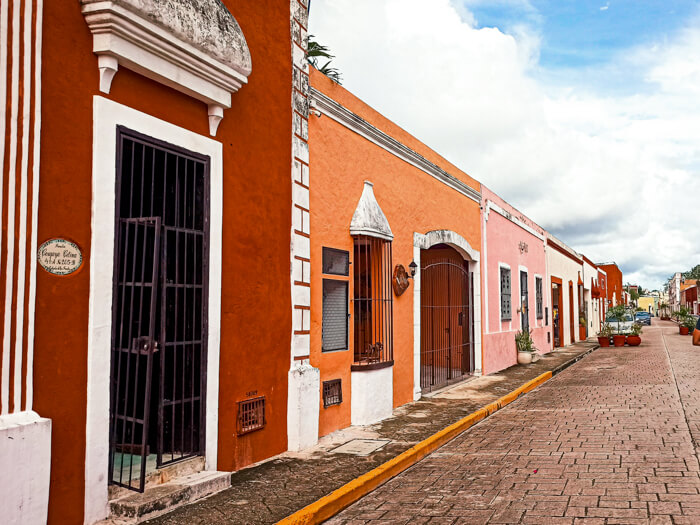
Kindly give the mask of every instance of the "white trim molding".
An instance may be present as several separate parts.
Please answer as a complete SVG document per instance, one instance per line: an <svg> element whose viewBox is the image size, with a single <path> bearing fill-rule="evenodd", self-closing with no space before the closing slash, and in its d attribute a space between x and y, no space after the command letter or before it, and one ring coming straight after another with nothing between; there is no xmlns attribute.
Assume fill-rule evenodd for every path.
<svg viewBox="0 0 700 525"><path fill-rule="evenodd" d="M374 126L358 115L352 112L334 100L312 87L310 91L311 102L315 111L330 118L392 154L426 173L481 205L481 193L453 175L444 170L421 155Z"/></svg>
<svg viewBox="0 0 700 525"><path fill-rule="evenodd" d="M474 340L474 376L480 376L482 371L481 311L481 277L480 252L472 248L468 241L456 232L449 230L434 230L423 234L414 231L413 240L413 259L417 266L417 270L413 280L413 308L414 317L413 321L414 343L414 400L420 399L422 392L420 383L421 331L421 250L440 244L446 244L458 251L469 264L469 270L473 274Z"/></svg>
<svg viewBox="0 0 700 525"><path fill-rule="evenodd" d="M174 2L166 0L81 0L83 14L93 36L93 52L97 55L100 74L100 92L109 93L112 81L120 65L186 94L207 104L211 136L215 135L224 110L231 107L231 95L246 83L252 69L251 56L244 36L237 22L221 1L213 0L200 0L196 2Z"/></svg>
<svg viewBox="0 0 700 525"><path fill-rule="evenodd" d="M216 470L217 464L221 302L223 179L222 144L218 142L99 96L94 96L93 104L92 228L90 258L90 282L87 363L87 392L84 523L91 524L108 516L108 487L107 472L109 447L110 365L112 321L112 285L114 266L116 159L116 140L117 126L122 125L139 132L210 157L210 234L207 363L205 460L207 470Z"/></svg>
<svg viewBox="0 0 700 525"><path fill-rule="evenodd" d="M492 201L487 199L485 203L484 212L485 219L487 222L490 210L494 211L532 235L543 241L546 240L545 236L541 234L531 227L519 219L508 212Z"/></svg>

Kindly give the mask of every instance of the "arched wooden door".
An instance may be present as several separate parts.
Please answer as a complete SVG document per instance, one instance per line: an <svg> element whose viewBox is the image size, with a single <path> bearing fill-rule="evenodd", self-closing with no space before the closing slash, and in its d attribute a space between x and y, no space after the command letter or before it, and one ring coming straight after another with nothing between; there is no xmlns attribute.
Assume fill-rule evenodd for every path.
<svg viewBox="0 0 700 525"><path fill-rule="evenodd" d="M468 264L457 251L446 245L438 245L421 252L421 387L423 391L430 391L461 379L472 372L474 368L473 347L473 278L468 269Z"/></svg>

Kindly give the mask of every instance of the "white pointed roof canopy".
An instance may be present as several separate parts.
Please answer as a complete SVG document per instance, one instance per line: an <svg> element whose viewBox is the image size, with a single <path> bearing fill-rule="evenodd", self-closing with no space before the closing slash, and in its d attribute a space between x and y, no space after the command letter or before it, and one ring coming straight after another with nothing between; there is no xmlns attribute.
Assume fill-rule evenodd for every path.
<svg viewBox="0 0 700 525"><path fill-rule="evenodd" d="M383 239L389 241L393 240L394 236L387 219L377 201L373 189L373 183L369 181L365 181L363 191L351 221L350 230L350 235L364 235Z"/></svg>

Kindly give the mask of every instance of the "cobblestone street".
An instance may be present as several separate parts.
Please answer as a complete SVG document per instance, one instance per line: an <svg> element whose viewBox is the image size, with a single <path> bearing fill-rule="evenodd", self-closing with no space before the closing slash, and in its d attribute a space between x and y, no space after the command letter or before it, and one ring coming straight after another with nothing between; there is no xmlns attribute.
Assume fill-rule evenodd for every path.
<svg viewBox="0 0 700 525"><path fill-rule="evenodd" d="M426 523L447 524L511 523L534 524L695 524L700 523L700 478L695 444L700 438L700 349L692 348L690 336L679 336L677 325L654 319L654 326L645 328L641 347L602 348L531 393L476 426L329 521L334 524Z"/></svg>

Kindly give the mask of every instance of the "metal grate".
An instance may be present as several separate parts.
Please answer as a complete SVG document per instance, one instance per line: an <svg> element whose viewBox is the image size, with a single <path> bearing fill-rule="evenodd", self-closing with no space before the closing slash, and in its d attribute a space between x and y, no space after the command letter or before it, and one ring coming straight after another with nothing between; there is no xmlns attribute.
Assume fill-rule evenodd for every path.
<svg viewBox="0 0 700 525"><path fill-rule="evenodd" d="M237 435L242 435L264 428L266 423L265 412L265 396L258 397L238 402Z"/></svg>
<svg viewBox="0 0 700 525"><path fill-rule="evenodd" d="M528 280L528 276L527 272L521 271L520 274L520 294L521 328L524 332L529 330L529 303Z"/></svg>
<svg viewBox="0 0 700 525"><path fill-rule="evenodd" d="M501 320L511 320L511 272L509 268L502 267L500 270L500 279L501 301Z"/></svg>
<svg viewBox="0 0 700 525"><path fill-rule="evenodd" d="M112 339L110 459L110 482L136 490L143 490L145 475L163 465L201 454L204 442L204 406L206 378L207 307L208 303L209 158L143 135L119 126L117 136L117 187Z"/></svg>
<svg viewBox="0 0 700 525"><path fill-rule="evenodd" d="M381 239L367 236L356 236L354 242L354 367L381 366L393 362L393 292L391 283L392 279L392 242Z"/></svg>
<svg viewBox="0 0 700 525"><path fill-rule="evenodd" d="M347 276L349 275L349 253L348 251L325 247L323 247L322 260L322 270L324 274Z"/></svg>
<svg viewBox="0 0 700 525"><path fill-rule="evenodd" d="M337 280L323 279L323 308L322 331L322 352L332 351L345 350L348 348L348 282L343 280Z"/></svg>
<svg viewBox="0 0 700 525"><path fill-rule="evenodd" d="M334 405L338 405L342 403L342 386L341 379L333 379L335 380L323 381L323 395L324 409Z"/></svg>
<svg viewBox="0 0 700 525"><path fill-rule="evenodd" d="M543 299L542 280L541 276L535 278L536 292L536 315L537 319L543 319Z"/></svg>
<svg viewBox="0 0 700 525"><path fill-rule="evenodd" d="M474 368L473 324L473 274L469 272L467 264L458 252L445 245L438 245L421 252L421 268L420 272L421 290L421 366L420 370L421 390L427 392L461 379L472 372Z"/></svg>

